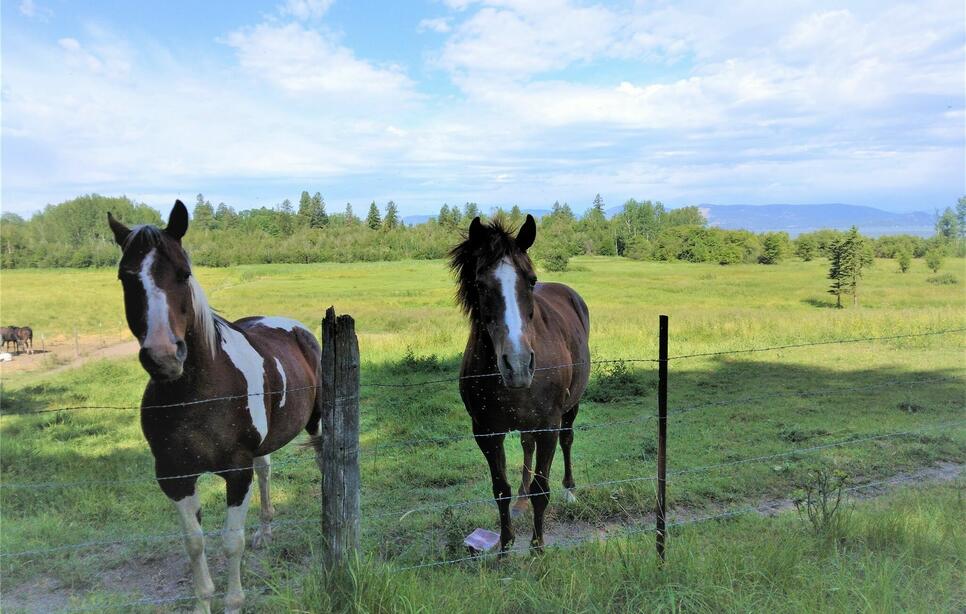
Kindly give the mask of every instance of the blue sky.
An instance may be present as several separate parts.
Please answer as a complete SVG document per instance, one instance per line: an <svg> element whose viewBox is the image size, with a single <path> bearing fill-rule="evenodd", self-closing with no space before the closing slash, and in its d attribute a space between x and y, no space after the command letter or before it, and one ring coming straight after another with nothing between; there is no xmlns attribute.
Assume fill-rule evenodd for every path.
<svg viewBox="0 0 966 614"><path fill-rule="evenodd" d="M322 192L333 211L350 200L359 211L370 201L396 200L405 215L436 212L443 202L545 208L558 199L583 211L599 191L610 207L632 197L671 204L847 202L900 211L945 208L966 192L964 7L960 0L914 2L571 2L563 0L380 2L281 0L278 4L246 2L70 2L66 0L2 0L2 209L25 214L82 193L124 194L165 211L176 197L191 201L198 192L241 209L297 199L302 189Z"/></svg>

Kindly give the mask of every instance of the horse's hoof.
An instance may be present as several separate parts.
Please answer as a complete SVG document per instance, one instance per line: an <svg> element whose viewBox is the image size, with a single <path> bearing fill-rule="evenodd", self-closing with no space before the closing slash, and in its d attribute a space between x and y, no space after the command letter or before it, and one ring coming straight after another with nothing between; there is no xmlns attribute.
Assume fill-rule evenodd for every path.
<svg viewBox="0 0 966 614"><path fill-rule="evenodd" d="M251 544L253 549L260 549L269 545L272 540L272 534L271 529L265 530L258 528L252 538Z"/></svg>
<svg viewBox="0 0 966 614"><path fill-rule="evenodd" d="M536 554L542 554L544 551L544 544L542 539L538 538L532 538L530 542L530 547L532 551Z"/></svg>
<svg viewBox="0 0 966 614"><path fill-rule="evenodd" d="M569 488L565 488L563 496L564 502L567 504L573 504L578 501L577 497L574 495L573 490Z"/></svg>
<svg viewBox="0 0 966 614"><path fill-rule="evenodd" d="M241 595L227 595L225 599L225 614L240 614L242 611L245 599L243 592Z"/></svg>
<svg viewBox="0 0 966 614"><path fill-rule="evenodd" d="M194 614L211 614L210 601L197 601L194 609Z"/></svg>

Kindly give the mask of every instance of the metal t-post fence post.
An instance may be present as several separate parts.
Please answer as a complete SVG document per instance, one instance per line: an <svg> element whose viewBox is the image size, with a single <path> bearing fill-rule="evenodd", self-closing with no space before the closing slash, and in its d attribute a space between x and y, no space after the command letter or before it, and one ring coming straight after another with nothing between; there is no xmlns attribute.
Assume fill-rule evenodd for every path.
<svg viewBox="0 0 966 614"><path fill-rule="evenodd" d="M323 397L321 445L316 447L316 459L322 474L322 527L324 542L324 563L327 569L333 570L342 567L359 551L360 499L359 433L359 350L352 317L347 315L336 316L334 308L330 306L322 323L323 337L320 390Z"/></svg>
<svg viewBox="0 0 966 614"><path fill-rule="evenodd" d="M667 428L667 395L668 373L668 315L659 315L659 350L658 421L657 474L656 538L656 548L661 564L665 561L666 521L666 450Z"/></svg>

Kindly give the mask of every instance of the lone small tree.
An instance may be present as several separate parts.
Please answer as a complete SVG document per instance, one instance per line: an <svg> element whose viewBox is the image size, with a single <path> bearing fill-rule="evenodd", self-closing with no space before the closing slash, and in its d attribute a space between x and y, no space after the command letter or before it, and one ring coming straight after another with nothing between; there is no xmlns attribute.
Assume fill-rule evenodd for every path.
<svg viewBox="0 0 966 614"><path fill-rule="evenodd" d="M934 247L926 252L925 257L925 261L930 270L932 270L935 274L940 269L943 263L943 255L940 249Z"/></svg>
<svg viewBox="0 0 966 614"><path fill-rule="evenodd" d="M386 206L386 213L383 222L383 229L390 230L396 228L399 224L397 205L391 199Z"/></svg>
<svg viewBox="0 0 966 614"><path fill-rule="evenodd" d="M898 249L896 253L896 259L901 273L905 273L910 269L912 255L910 251L907 247L903 246Z"/></svg>
<svg viewBox="0 0 966 614"><path fill-rule="evenodd" d="M828 292L836 296L838 309L842 307L841 298L842 294L850 294L853 298L853 306L858 306L858 285L864 268L872 264L872 254L866 241L858 232L854 225L845 236L832 242L828 247L830 255L830 267L828 277L832 282Z"/></svg>

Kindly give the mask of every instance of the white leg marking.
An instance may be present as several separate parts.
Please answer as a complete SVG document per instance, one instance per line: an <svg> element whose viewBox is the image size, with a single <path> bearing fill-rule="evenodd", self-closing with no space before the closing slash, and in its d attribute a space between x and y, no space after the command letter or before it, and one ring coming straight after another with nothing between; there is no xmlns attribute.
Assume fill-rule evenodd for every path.
<svg viewBox="0 0 966 614"><path fill-rule="evenodd" d="M294 328L300 328L311 333L301 322L287 318L272 316L267 316L259 319L258 324L262 326L281 329L291 333Z"/></svg>
<svg viewBox="0 0 966 614"><path fill-rule="evenodd" d="M147 301L146 318L147 327L144 341L147 343L156 338L173 341L174 337L171 331L167 299L164 291L157 287L152 276L151 272L156 256L157 251L154 247L143 260L139 276L145 292Z"/></svg>
<svg viewBox="0 0 966 614"><path fill-rule="evenodd" d="M279 404L279 408L283 407L285 403L287 394L287 380L285 372L281 363L277 357L274 357L275 363L282 380L282 394L281 399Z"/></svg>
<svg viewBox="0 0 966 614"><path fill-rule="evenodd" d="M205 553L205 543L204 534L198 518L198 513L201 508L197 493L173 503L178 512L184 534L184 541L186 550L189 556L195 594L197 598L195 612L210 614L210 602L215 589L208 568Z"/></svg>
<svg viewBox="0 0 966 614"><path fill-rule="evenodd" d="M264 394L265 372L264 359L253 347L245 336L240 332L228 326L221 327L222 347L232 363L242 374L246 382L248 395L247 404L252 422L263 441L268 431L268 421Z"/></svg>
<svg viewBox="0 0 966 614"><path fill-rule="evenodd" d="M270 454L260 457L256 457L253 463L258 482L260 501L260 526L252 538L252 548L260 548L270 543L272 535L271 523L275 510L271 503L270 488L271 464Z"/></svg>
<svg viewBox="0 0 966 614"><path fill-rule="evenodd" d="M496 267L494 274L501 288L505 303L504 319L508 334L508 338L515 352L520 352L522 345L523 323L517 297L517 270L507 257Z"/></svg>
<svg viewBox="0 0 966 614"><path fill-rule="evenodd" d="M240 612L243 604L245 595L241 586L240 567L245 544L245 522L252 491L250 483L248 490L241 504L234 507L228 507L226 522L223 533L223 545L227 561L228 575L228 587L225 599L225 612Z"/></svg>

